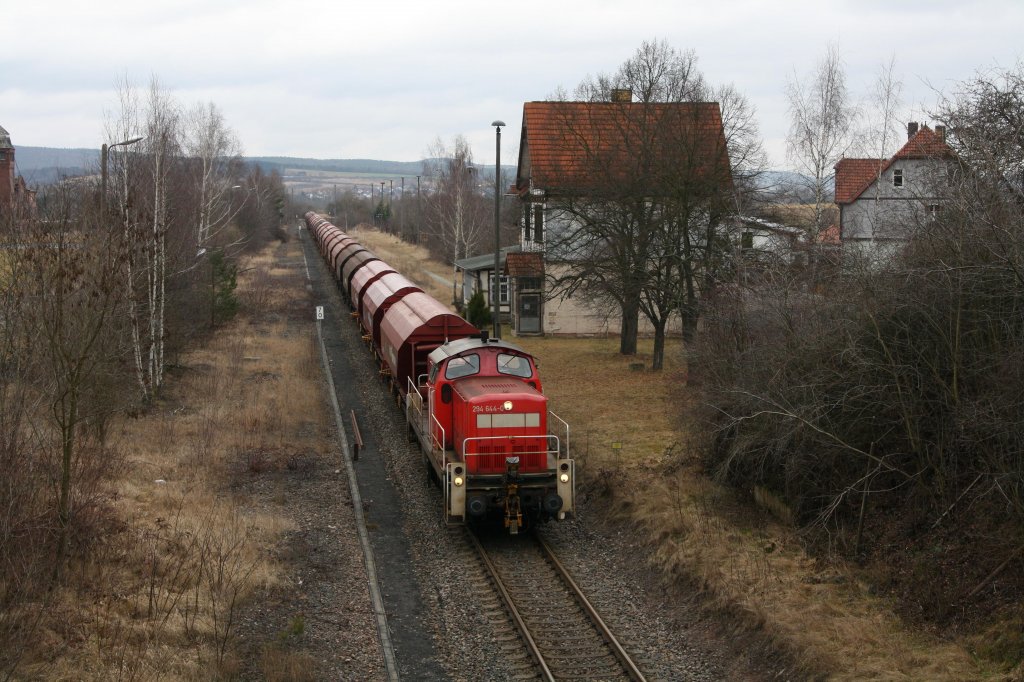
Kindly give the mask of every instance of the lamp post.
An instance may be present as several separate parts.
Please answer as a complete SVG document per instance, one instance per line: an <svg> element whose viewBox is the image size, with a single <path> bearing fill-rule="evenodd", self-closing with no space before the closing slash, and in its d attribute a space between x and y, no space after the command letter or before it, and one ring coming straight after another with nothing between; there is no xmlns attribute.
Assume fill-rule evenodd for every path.
<svg viewBox="0 0 1024 682"><path fill-rule="evenodd" d="M499 295L500 240L500 213L501 191L501 167L500 162L501 128L507 124L500 120L494 120L491 125L496 128L495 190L495 211L494 215L495 245L492 301L493 333L495 338L501 338Z"/></svg>
<svg viewBox="0 0 1024 682"><path fill-rule="evenodd" d="M136 143L144 139L142 136L114 143L109 145L105 143L101 145L101 210L100 214L102 220L106 221L106 208L107 180L108 174L107 170L109 150L117 146L124 146Z"/></svg>

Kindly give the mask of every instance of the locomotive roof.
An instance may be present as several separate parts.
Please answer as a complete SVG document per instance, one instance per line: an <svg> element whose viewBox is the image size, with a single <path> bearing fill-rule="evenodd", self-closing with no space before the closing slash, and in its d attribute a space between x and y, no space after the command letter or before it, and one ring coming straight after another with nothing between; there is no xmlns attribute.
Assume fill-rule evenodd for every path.
<svg viewBox="0 0 1024 682"><path fill-rule="evenodd" d="M516 399L534 403L547 400L536 388L517 380L503 377L488 377L474 376L461 379L454 384L456 392L466 401Z"/></svg>
<svg viewBox="0 0 1024 682"><path fill-rule="evenodd" d="M474 336L451 341L441 345L430 353L429 360L436 364L448 357L456 356L468 350L484 348L498 348L512 351L522 355L533 357L517 345L495 338L489 338L485 341L478 336Z"/></svg>

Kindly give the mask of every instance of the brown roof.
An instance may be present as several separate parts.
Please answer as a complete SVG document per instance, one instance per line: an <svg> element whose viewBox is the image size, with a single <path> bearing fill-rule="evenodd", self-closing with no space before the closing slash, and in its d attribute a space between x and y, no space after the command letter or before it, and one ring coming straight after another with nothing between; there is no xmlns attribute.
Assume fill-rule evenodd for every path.
<svg viewBox="0 0 1024 682"><path fill-rule="evenodd" d="M543 258L541 253L537 252L511 252L506 255L505 268L505 272L512 277L519 277L523 276L532 277L543 276Z"/></svg>
<svg viewBox="0 0 1024 682"><path fill-rule="evenodd" d="M883 173L897 160L951 158L954 154L942 136L924 124L890 160L861 159L842 159L835 165L835 204L848 204L854 201Z"/></svg>
<svg viewBox="0 0 1024 682"><path fill-rule="evenodd" d="M852 202L879 174L888 164L887 160L852 158L843 158L835 165L835 204L846 204Z"/></svg>
<svg viewBox="0 0 1024 682"><path fill-rule="evenodd" d="M522 193L532 187L555 192L578 192L613 186L627 186L633 180L644 182L647 191L660 173L667 186L714 176L719 182L732 182L719 104L714 102L682 103L636 103L542 101L525 103L516 187Z"/></svg>
<svg viewBox="0 0 1024 682"><path fill-rule="evenodd" d="M926 125L925 125L894 155L893 159L919 159L952 157L952 151L945 141L943 136L941 136Z"/></svg>

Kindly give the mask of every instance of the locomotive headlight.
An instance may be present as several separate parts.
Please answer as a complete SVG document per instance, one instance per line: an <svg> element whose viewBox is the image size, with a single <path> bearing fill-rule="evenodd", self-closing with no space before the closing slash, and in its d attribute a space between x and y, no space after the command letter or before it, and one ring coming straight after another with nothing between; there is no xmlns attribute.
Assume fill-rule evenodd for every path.
<svg viewBox="0 0 1024 682"><path fill-rule="evenodd" d="M455 476L453 482L456 487L458 487L462 486L464 482L464 478L461 476Z"/></svg>
<svg viewBox="0 0 1024 682"><path fill-rule="evenodd" d="M513 405L512 401L506 401L503 403L503 407L505 411L510 411L513 409Z"/></svg>
<svg viewBox="0 0 1024 682"><path fill-rule="evenodd" d="M564 485L564 483L568 483L570 478L568 473L561 473L559 477L559 479Z"/></svg>

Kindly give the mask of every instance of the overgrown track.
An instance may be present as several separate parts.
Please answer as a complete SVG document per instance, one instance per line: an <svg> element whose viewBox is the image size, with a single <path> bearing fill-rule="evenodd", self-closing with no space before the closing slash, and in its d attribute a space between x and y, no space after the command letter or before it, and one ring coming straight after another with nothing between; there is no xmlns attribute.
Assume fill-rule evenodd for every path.
<svg viewBox="0 0 1024 682"><path fill-rule="evenodd" d="M538 671L543 680L591 679L596 680L625 679L641 681L646 679L546 543L536 535L512 537L502 535L480 539L472 533L467 533L509 616L515 624L535 666L534 671L524 671L523 678L535 678Z"/></svg>

